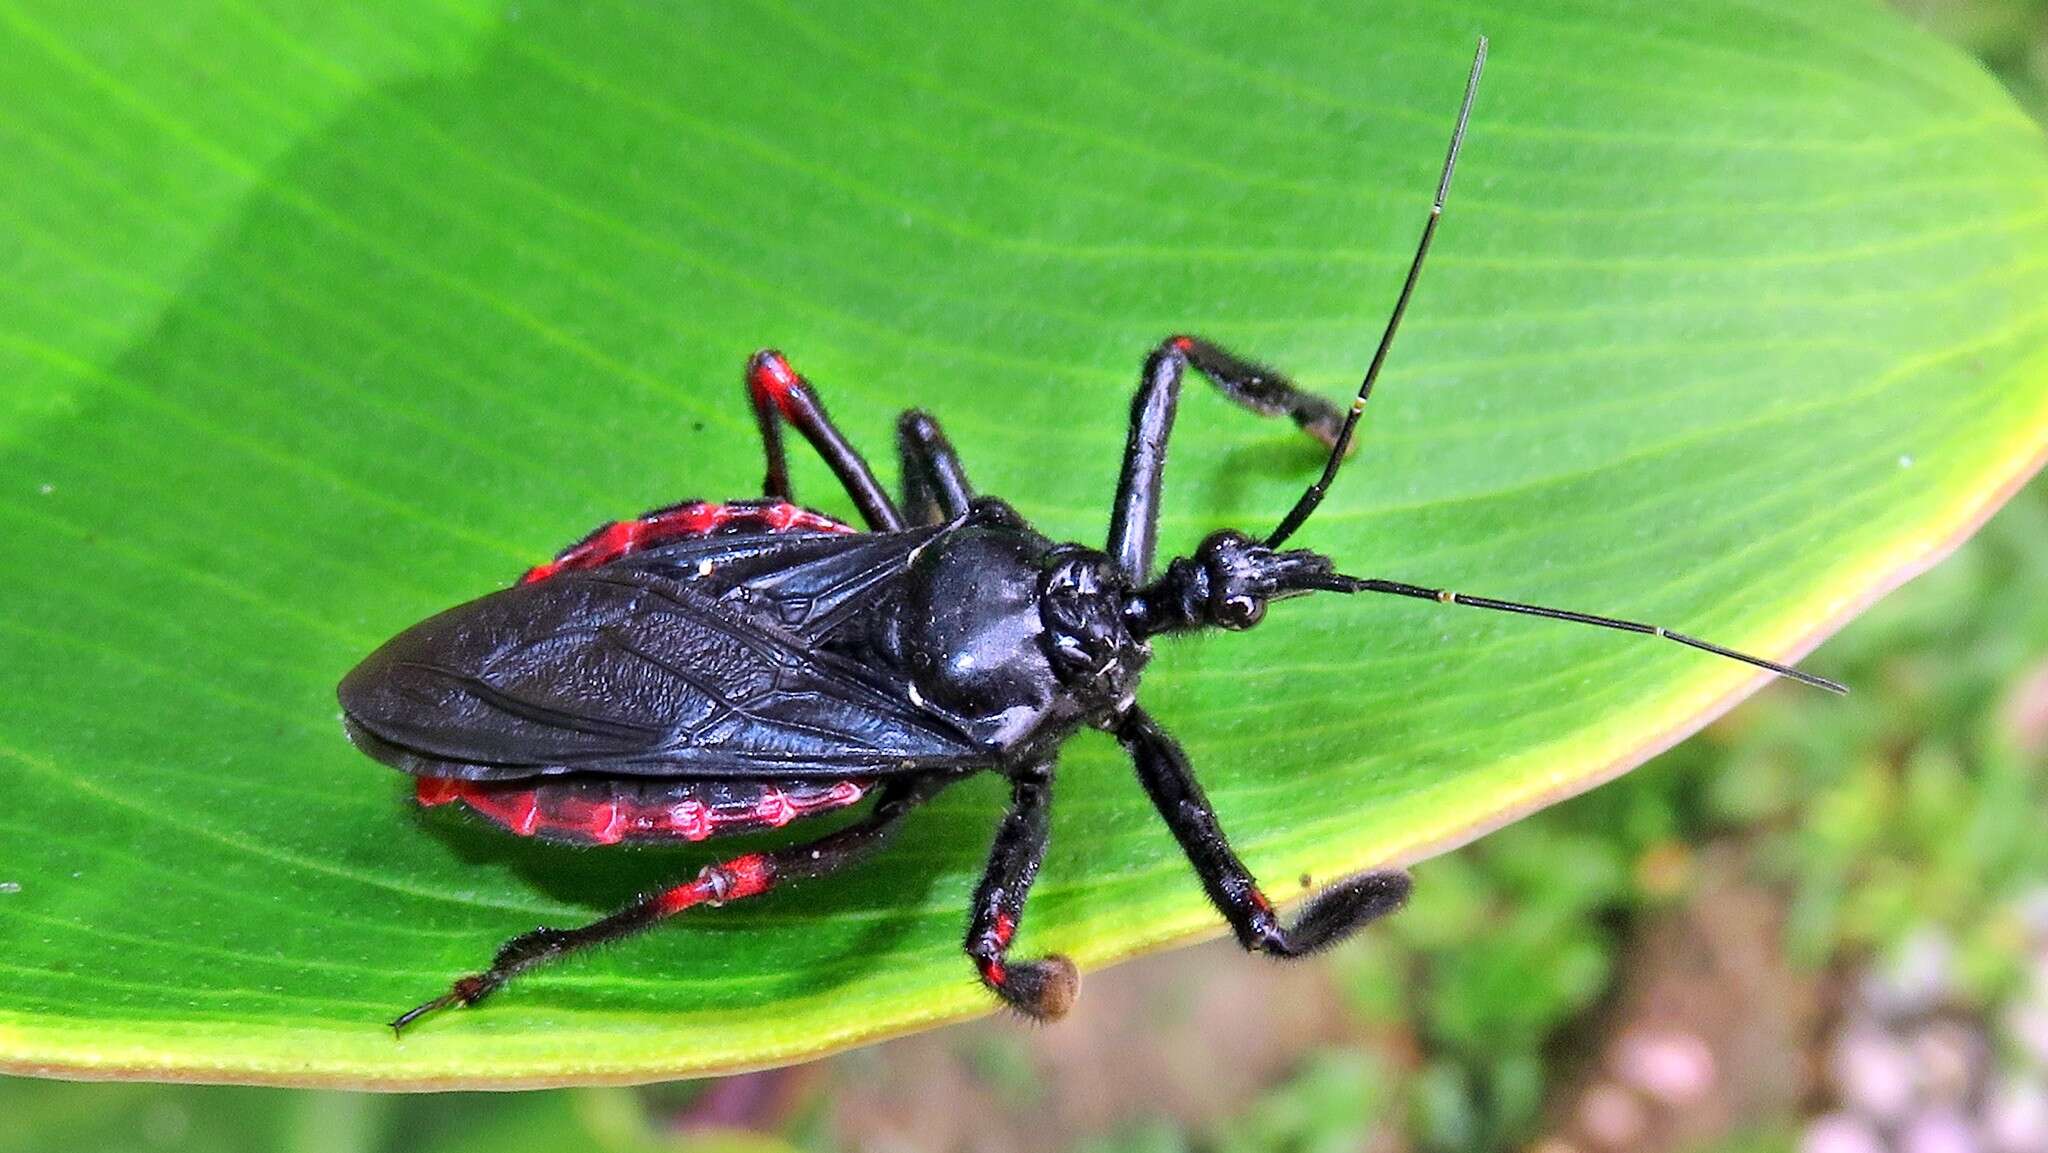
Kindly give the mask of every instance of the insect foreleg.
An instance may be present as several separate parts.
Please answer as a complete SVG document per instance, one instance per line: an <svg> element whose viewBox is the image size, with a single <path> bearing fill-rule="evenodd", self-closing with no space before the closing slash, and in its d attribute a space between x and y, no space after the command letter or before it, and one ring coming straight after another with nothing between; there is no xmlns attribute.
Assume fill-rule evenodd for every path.
<svg viewBox="0 0 2048 1153"><path fill-rule="evenodd" d="M1182 335L1168 338L1147 358L1139 389L1133 399L1127 443L1113 508L1107 549L1134 583L1148 581L1154 555L1165 460L1185 369L1192 367L1236 404L1262 416L1286 416L1326 445L1333 444L1346 419L1343 409L1294 385L1284 374L1240 357L1203 338Z"/></svg>

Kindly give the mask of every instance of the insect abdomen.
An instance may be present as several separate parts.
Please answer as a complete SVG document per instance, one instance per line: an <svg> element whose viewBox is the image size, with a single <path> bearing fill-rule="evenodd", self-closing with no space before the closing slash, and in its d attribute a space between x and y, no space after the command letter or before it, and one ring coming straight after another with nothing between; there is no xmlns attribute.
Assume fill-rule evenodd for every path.
<svg viewBox="0 0 2048 1153"><path fill-rule="evenodd" d="M472 811L518 835L577 844L696 841L715 836L773 828L856 803L867 793L870 783L857 781L770 781L562 776L491 782L422 777L416 781L416 798L425 807L460 801Z"/></svg>
<svg viewBox="0 0 2048 1153"><path fill-rule="evenodd" d="M772 500L721 502L690 501L650 511L632 520L611 522L596 529L546 563L531 568L521 577L521 583L535 583L562 571L598 568L628 555L679 539L723 533L855 532L851 525L790 503Z"/></svg>

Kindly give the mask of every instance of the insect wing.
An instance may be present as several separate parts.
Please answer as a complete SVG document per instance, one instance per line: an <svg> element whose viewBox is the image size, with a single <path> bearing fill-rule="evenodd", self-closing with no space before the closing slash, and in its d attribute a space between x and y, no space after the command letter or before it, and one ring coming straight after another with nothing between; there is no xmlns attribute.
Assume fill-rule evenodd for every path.
<svg viewBox="0 0 2048 1153"><path fill-rule="evenodd" d="M920 549L945 531L948 525L888 533L840 534L753 534L680 540L633 556L612 566L615 571L638 571L686 585L701 594L743 606L743 612L814 648L860 630L864 615L883 599Z"/></svg>
<svg viewBox="0 0 2048 1153"><path fill-rule="evenodd" d="M503 590L420 623L378 650L344 680L340 694L353 733L372 754L411 773L481 779L573 771L658 775L866 776L971 765L984 755L951 720L911 700L884 670L820 646L886 597L918 548L941 529L901 533L764 537L682 542L602 567Z"/></svg>

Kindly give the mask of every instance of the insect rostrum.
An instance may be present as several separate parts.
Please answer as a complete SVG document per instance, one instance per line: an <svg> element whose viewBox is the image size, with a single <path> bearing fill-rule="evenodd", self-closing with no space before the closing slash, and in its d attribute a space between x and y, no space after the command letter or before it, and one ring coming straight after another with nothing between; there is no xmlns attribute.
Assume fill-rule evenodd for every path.
<svg viewBox="0 0 2048 1153"><path fill-rule="evenodd" d="M1317 951L1401 905L1410 885L1403 872L1371 872L1329 886L1285 924L1230 846L1181 747L1135 699L1152 637L1210 628L1242 630L1260 623L1270 602L1316 592L1379 592L1649 633L1839 691L1831 682L1650 625L1339 573L1328 556L1282 545L1310 518L1343 461L1440 219L1486 52L1481 40L1428 223L1373 361L1348 411L1299 389L1284 376L1191 335L1165 339L1144 362L1105 548L1048 540L1002 500L975 495L962 465L932 417L908 411L896 427L903 491L893 500L830 421L811 386L774 350L755 354L745 374L768 461L762 500L682 503L603 527L507 588L425 620L379 648L340 683L346 730L363 751L414 776L422 804L460 803L517 834L590 844L687 840L780 826L873 799L868 813L815 841L731 858L579 929L538 929L510 940L487 967L393 1021L398 1029L439 1008L476 1004L522 972L583 947L632 934L692 907L741 900L846 866L878 848L909 813L948 785L985 770L1005 776L1012 793L969 913L965 949L985 985L1012 1007L1039 1020L1063 1016L1079 990L1076 967L1059 955L1023 960L1010 953L1046 844L1055 762L1059 746L1083 724L1114 734L1213 902L1246 948L1288 958ZM1183 377L1190 369L1253 413L1286 416L1331 448L1321 476L1265 538L1223 530L1153 572L1164 463ZM793 504L781 440L788 424L827 461L859 511L864 531Z"/></svg>

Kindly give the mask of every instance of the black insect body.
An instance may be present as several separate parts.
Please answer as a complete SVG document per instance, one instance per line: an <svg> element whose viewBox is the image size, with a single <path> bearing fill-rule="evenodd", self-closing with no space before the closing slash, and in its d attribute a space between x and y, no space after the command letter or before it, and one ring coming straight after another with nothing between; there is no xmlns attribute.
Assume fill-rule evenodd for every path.
<svg viewBox="0 0 2048 1153"><path fill-rule="evenodd" d="M1013 1007L1039 1020L1064 1015L1079 989L1076 968L1059 955L1020 961L1009 952L1046 845L1054 762L1060 745L1083 724L1114 734L1217 907L1246 948L1284 957L1314 952L1400 905L1410 885L1402 872L1368 872L1323 890L1287 925L1230 847L1181 748L1134 699L1152 638L1196 629L1253 627L1272 601L1314 592L1380 592L1650 633L1839 691L1834 683L1652 626L1339 573L1320 553L1280 547L1316 508L1344 457L1439 220L1486 51L1480 42L1430 218L1376 355L1348 412L1300 390L1284 377L1193 336L1168 338L1145 361L1105 549L1047 539L1001 500L975 496L953 450L930 416L912 410L898 422L903 498L894 502L828 419L811 386L772 350L752 358L745 377L767 452L765 500L677 505L604 527L511 587L428 619L388 642L342 680L339 693L349 735L367 753L414 776L422 804L458 802L516 833L588 844L689 840L778 826L873 799L869 812L827 836L788 848L736 856L580 929L537 929L507 942L488 968L395 1020L399 1029L434 1009L478 1003L519 973L583 947L634 933L693 906L738 900L839 869L877 848L906 815L948 785L985 770L1007 777L1012 795L971 909L965 947L986 986ZM1163 468L1183 375L1190 368L1249 410L1288 417L1331 447L1322 474L1270 535L1218 532L1155 575L1152 564ZM865 521L865 532L792 503L781 438L786 421L829 463Z"/></svg>

